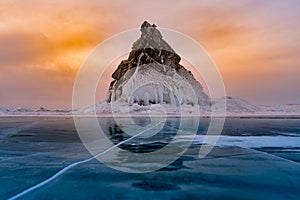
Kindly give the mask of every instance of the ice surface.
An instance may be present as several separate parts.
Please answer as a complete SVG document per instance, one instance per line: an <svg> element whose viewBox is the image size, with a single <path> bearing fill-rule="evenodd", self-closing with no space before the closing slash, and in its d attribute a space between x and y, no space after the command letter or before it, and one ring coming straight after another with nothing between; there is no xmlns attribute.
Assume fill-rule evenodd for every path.
<svg viewBox="0 0 300 200"><path fill-rule="evenodd" d="M237 119L233 118L225 122L225 135L221 136L219 143L208 156L203 159L198 159L199 144L192 145L185 154L170 165L158 171L143 174L125 173L110 168L96 160L80 164L66 171L54 180L39 188L26 194L22 199L56 199L62 197L68 199L141 199L189 199L242 199L246 197L250 199L298 199L300 194L299 145L299 120L274 120ZM67 166L90 157L79 139L71 117L51 117L11 117L7 118L3 117L0 122L1 147L0 154L0 196L4 199L11 197L45 180ZM159 136L151 143L151 138L146 145L140 147L154 150L158 148L157 139L162 140L160 137L172 136L178 126L178 118L171 118L172 125L164 128ZM99 124L105 128L112 137L117 130L113 118L99 118ZM207 121L200 121L199 134L205 134ZM137 167L144 163L130 163ZM130 159L120 154L119 159ZM141 120L136 122L141 125L145 122ZM284 132L291 134L283 136ZM192 117L185 120L193 120ZM141 157L145 153L139 153ZM197 138L201 140L202 135ZM283 141L281 146L279 141Z"/></svg>
<svg viewBox="0 0 300 200"><path fill-rule="evenodd" d="M292 148L300 148L300 139L299 134L297 137L293 137L279 136L276 137L272 136L253 136L249 137L239 136L206 136L209 137L214 138L218 137L218 141L216 145L217 146L221 147L236 146L244 148L252 148L271 147ZM198 136L194 139L196 143L201 143L205 140L204 139L205 136ZM182 137L181 140L187 139L191 139L188 137Z"/></svg>

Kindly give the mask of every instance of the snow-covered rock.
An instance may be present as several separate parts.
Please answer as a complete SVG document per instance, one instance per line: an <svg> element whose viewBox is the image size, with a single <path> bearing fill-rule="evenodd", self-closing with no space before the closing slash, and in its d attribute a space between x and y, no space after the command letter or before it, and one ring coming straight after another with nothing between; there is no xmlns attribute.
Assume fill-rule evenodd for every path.
<svg viewBox="0 0 300 200"><path fill-rule="evenodd" d="M194 78L193 74L180 64L181 58L163 38L160 32L154 24L152 25L145 21L141 27L141 35L139 39L133 43L132 49L127 60L123 60L112 75L113 81L111 82L107 96L106 102L89 106L78 111L77 113L87 114L96 112L98 114L140 114L150 112L155 113L161 113L160 109L169 114L177 114L184 115L188 114L211 113L211 106L214 106L214 110L219 107L221 109L224 98L211 100L204 91L200 83ZM241 99L236 98L226 97L227 105L227 111L231 113L251 113L260 111L260 108L249 103Z"/></svg>
<svg viewBox="0 0 300 200"><path fill-rule="evenodd" d="M223 99L226 98L226 109L229 114L232 113L255 113L263 111L262 108L256 105L254 105L242 99L238 98L231 97L227 96L229 97L223 97ZM214 99L213 101L212 99L212 104L218 105L220 101L220 99Z"/></svg>
<svg viewBox="0 0 300 200"><path fill-rule="evenodd" d="M262 106L265 112L277 113L281 112L282 113L300 113L300 104L285 104L283 105L267 106Z"/></svg>
<svg viewBox="0 0 300 200"><path fill-rule="evenodd" d="M107 102L109 103L124 102L130 105L137 104L141 106L147 106L151 104L166 104L174 106L189 105L194 105L198 104L203 106L209 104L209 98L203 91L201 84L193 77L192 73L179 64L181 59L166 41L164 41L161 34L154 24L152 25L147 22L144 22L141 27L141 36L134 44L127 60L122 61L116 70L112 75L114 79L111 83L107 97Z"/></svg>
<svg viewBox="0 0 300 200"><path fill-rule="evenodd" d="M215 107L215 109L218 109L218 105L226 98L227 105L226 109L228 115L247 114L253 114L262 113L266 110L258 106L252 104L244 100L239 98L229 97L223 97L223 99L212 99L211 103L203 106L197 105L192 105L184 104L178 107L171 104L162 103L158 104L140 105L137 103L129 104L124 101L119 101L111 103L104 102L86 107L76 113L86 114L90 114L95 112L97 114L115 114L119 115L126 114L150 114L148 113L155 114L169 114L186 116L191 115L208 115L212 114L211 107L213 104Z"/></svg>
<svg viewBox="0 0 300 200"><path fill-rule="evenodd" d="M33 112L33 110L26 108L20 107L18 107L12 110L12 112L16 113L20 113Z"/></svg>
<svg viewBox="0 0 300 200"><path fill-rule="evenodd" d="M41 107L34 112L50 112L52 111L43 107Z"/></svg>
<svg viewBox="0 0 300 200"><path fill-rule="evenodd" d="M11 111L7 108L4 108L0 107L0 115L4 115L10 112Z"/></svg>
<svg viewBox="0 0 300 200"><path fill-rule="evenodd" d="M111 109L111 107L109 103L105 102L102 102L94 105L90 105L83 108L79 110L75 111L73 111L73 114L93 114L95 112L97 114L112 114Z"/></svg>

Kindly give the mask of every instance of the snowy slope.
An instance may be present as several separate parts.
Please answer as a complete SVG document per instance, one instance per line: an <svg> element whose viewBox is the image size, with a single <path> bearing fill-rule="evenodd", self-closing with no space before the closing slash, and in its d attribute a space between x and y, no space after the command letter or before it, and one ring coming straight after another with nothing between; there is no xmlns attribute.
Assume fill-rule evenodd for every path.
<svg viewBox="0 0 300 200"><path fill-rule="evenodd" d="M265 112L282 113L300 113L300 104L285 104L283 105L267 106L262 106L262 108L263 108Z"/></svg>
<svg viewBox="0 0 300 200"><path fill-rule="evenodd" d="M33 112L33 110L26 108L20 107L18 107L14 109L11 111L16 113L19 112L24 113L29 112Z"/></svg>
<svg viewBox="0 0 300 200"><path fill-rule="evenodd" d="M248 102L244 100L239 98L229 97L225 97L222 99L226 98L226 105L227 103L226 109L228 113L255 113L264 111L262 109L262 108L256 105L251 104ZM213 102L211 103L218 105L218 104L220 100L216 99L211 101Z"/></svg>
<svg viewBox="0 0 300 200"><path fill-rule="evenodd" d="M9 109L0 107L0 115L4 115L10 112L10 110Z"/></svg>

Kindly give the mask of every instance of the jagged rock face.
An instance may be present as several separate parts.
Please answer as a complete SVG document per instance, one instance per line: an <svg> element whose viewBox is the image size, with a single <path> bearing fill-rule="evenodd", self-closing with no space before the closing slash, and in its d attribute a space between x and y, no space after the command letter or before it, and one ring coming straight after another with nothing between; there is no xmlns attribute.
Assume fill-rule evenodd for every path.
<svg viewBox="0 0 300 200"><path fill-rule="evenodd" d="M146 105L159 103L163 103L176 105L187 104L197 104L204 105L208 103L209 99L207 95L203 91L201 84L193 77L192 73L179 64L181 59L180 57L163 38L161 34L154 24L152 25L145 21L141 27L141 37L133 44L132 49L127 60L123 60L112 75L113 81L111 82L106 102L125 101L132 105L133 103L137 103L141 105Z"/></svg>
<svg viewBox="0 0 300 200"><path fill-rule="evenodd" d="M142 36L133 44L132 49L127 60L123 60L120 64L117 69L112 75L115 80L119 80L129 69L136 67L143 64L154 63L154 62L167 65L179 69L183 67L179 65L181 59L170 46L170 45L165 42L162 38L161 33L156 29L156 25L151 25L145 21L141 27Z"/></svg>

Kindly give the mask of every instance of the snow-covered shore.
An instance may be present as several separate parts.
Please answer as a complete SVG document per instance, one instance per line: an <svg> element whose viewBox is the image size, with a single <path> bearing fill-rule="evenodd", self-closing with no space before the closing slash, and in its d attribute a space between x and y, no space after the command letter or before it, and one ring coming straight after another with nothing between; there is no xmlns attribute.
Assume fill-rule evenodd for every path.
<svg viewBox="0 0 300 200"><path fill-rule="evenodd" d="M135 104L133 106L119 105L113 105L106 103L101 103L89 106L82 109L73 111L71 110L57 110L41 109L35 110L24 108L9 109L7 108L0 108L0 117L19 116L61 116L72 117L73 115L80 116L95 116L95 114L99 117L137 117L146 116L161 117L165 116L172 117L190 117L197 116L204 117L217 116L253 118L300 118L300 104L291 104L276 106L257 106L249 105L245 102L236 106L236 102L227 102L227 109L226 114L220 114L212 113L208 107L203 107L186 105L179 107L174 107L167 105L156 105L142 106Z"/></svg>

